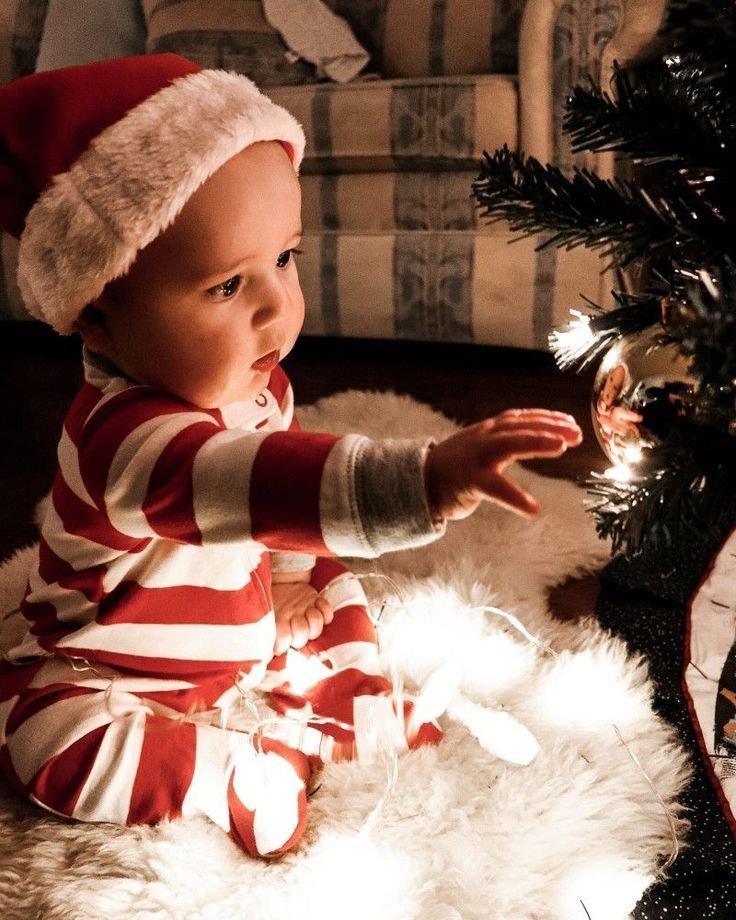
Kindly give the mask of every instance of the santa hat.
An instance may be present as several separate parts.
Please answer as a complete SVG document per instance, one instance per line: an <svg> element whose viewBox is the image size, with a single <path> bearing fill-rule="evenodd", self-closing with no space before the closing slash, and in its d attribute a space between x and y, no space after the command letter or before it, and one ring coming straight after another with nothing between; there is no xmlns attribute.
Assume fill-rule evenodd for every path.
<svg viewBox="0 0 736 920"><path fill-rule="evenodd" d="M31 75L0 87L0 227L20 239L18 283L29 312L66 334L84 307L98 297L108 282L126 273L140 251L173 222L189 198L226 161L255 141L282 141L297 173L304 153L304 132L291 114L265 97L247 77L225 71L205 70L173 53L122 58Z"/></svg>

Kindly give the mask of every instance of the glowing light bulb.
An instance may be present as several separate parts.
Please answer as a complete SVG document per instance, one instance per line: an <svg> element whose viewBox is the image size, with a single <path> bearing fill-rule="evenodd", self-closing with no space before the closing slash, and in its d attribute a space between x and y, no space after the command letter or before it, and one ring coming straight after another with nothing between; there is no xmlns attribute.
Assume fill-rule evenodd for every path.
<svg viewBox="0 0 736 920"><path fill-rule="evenodd" d="M414 711L412 715L411 726L416 729L422 724L435 720L445 712L461 681L461 670L455 663L448 663L435 671L428 679L415 703Z"/></svg>
<svg viewBox="0 0 736 920"><path fill-rule="evenodd" d="M596 338L590 327L590 316L582 313L576 310L571 310L570 312L574 319L570 321L568 333L581 347L590 343Z"/></svg>
<svg viewBox="0 0 736 920"><path fill-rule="evenodd" d="M328 667L322 662L318 656L305 656L290 648L287 653L285 675L293 692L298 695L302 695L311 687L332 673Z"/></svg>
<svg viewBox="0 0 736 920"><path fill-rule="evenodd" d="M533 734L517 719L507 711L490 709L473 702L458 693L448 707L448 714L465 725L486 751L502 759L515 764L526 766L532 762L539 752L540 746Z"/></svg>
<svg viewBox="0 0 736 920"><path fill-rule="evenodd" d="M325 894L327 884L335 905L349 904L351 920L373 920L377 917L397 916L414 917L425 916L417 901L422 897L407 885L407 879L413 879L418 870L411 860L400 850L372 840L369 835L359 832L354 835L326 830L306 855L308 871L300 875L300 895L299 914L304 917L337 916L339 911L325 906ZM286 916L286 912L279 912L279 916Z"/></svg>
<svg viewBox="0 0 736 920"><path fill-rule="evenodd" d="M641 461L642 457L642 451L640 447L633 445L626 445L623 452L625 464L635 464Z"/></svg>
<svg viewBox="0 0 736 920"><path fill-rule="evenodd" d="M617 920L629 916L641 894L655 881L651 876L642 874L633 861L629 861L617 854L611 854L607 861L603 856L596 862L582 863L572 868L556 898L560 915L571 920Z"/></svg>
<svg viewBox="0 0 736 920"><path fill-rule="evenodd" d="M568 367L586 354L596 341L596 336L590 326L591 317L576 310L569 310L572 317L565 328L554 331L549 337L549 344L556 357L559 366L563 369Z"/></svg>
<svg viewBox="0 0 736 920"><path fill-rule="evenodd" d="M631 480L633 476L632 470L630 468L626 463L618 463L604 471L603 476L612 481L623 482L627 482Z"/></svg>

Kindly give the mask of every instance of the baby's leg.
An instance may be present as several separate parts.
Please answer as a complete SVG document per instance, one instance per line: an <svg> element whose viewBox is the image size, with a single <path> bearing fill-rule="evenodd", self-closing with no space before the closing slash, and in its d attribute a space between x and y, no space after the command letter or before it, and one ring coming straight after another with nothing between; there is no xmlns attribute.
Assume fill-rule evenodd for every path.
<svg viewBox="0 0 736 920"><path fill-rule="evenodd" d="M312 715L341 722L342 727L330 723L318 725L321 731L335 740L334 745L322 746L321 759L336 760L353 759L360 754L361 737L356 748L356 732L360 733L362 723L377 718L381 709L385 718L393 718L390 682L383 674L379 664L376 630L366 608L367 601L359 581L343 565L332 559L318 558L312 573L311 584L329 600L336 612L333 621L325 627L321 635L299 651L293 649L271 661L268 674L272 685L281 679L282 683L271 692L270 701L277 712L302 718ZM441 741L442 732L434 724L424 724L405 738L409 747ZM405 716L407 721L413 707L406 703Z"/></svg>
<svg viewBox="0 0 736 920"><path fill-rule="evenodd" d="M276 856L297 844L304 830L309 766L306 756L276 740L264 739L258 753L244 734L179 719L154 712L144 698L123 689L125 678L103 688L63 662L52 659L41 668L16 700L6 684L0 705L5 741L0 750L0 769L18 790L49 811L78 820L124 824L154 824L164 818L206 814L251 855Z"/></svg>

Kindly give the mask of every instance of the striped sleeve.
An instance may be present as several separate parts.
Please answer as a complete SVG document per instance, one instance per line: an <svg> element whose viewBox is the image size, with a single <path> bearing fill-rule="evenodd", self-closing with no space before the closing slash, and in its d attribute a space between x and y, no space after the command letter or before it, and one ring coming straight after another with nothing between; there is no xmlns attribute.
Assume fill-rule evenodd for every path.
<svg viewBox="0 0 736 920"><path fill-rule="evenodd" d="M79 443L79 473L87 492L117 531L133 539L160 537L194 545L252 539L272 550L324 555L374 556L386 551L427 542L442 532L431 520L423 486L423 466L426 441L372 441L356 434L343 437L297 430L252 432L224 428L216 413L203 412L144 388L132 388L111 399L89 419Z"/></svg>

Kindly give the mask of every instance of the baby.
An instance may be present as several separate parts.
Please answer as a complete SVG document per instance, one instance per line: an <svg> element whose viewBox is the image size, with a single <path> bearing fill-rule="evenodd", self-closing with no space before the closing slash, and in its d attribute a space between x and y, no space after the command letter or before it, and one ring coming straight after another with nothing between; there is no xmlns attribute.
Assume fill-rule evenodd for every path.
<svg viewBox="0 0 736 920"><path fill-rule="evenodd" d="M84 341L85 382L66 418L58 450L59 466L25 600L3 625L0 683L0 767L11 785L48 811L80 820L151 824L183 815L207 815L251 855L275 856L296 845L303 832L310 775L322 762L371 757L372 726L395 716L390 683L379 670L375 634L358 581L334 557L371 556L436 540L450 520L466 517L485 499L525 515L537 514L537 501L503 476L504 467L518 458L559 455L582 438L572 417L543 410L510 411L460 431L438 445L424 439L378 441L301 432L294 418L292 389L278 363L291 351L302 325L305 308L295 263L302 232L298 172L305 141L299 124L240 75L204 70L174 54L115 60L26 77L0 89L0 226L19 237L19 282L28 309L63 333L77 331ZM266 700L270 716L256 736L237 723L245 696ZM406 729L398 748L439 741L439 728L431 723Z"/></svg>

